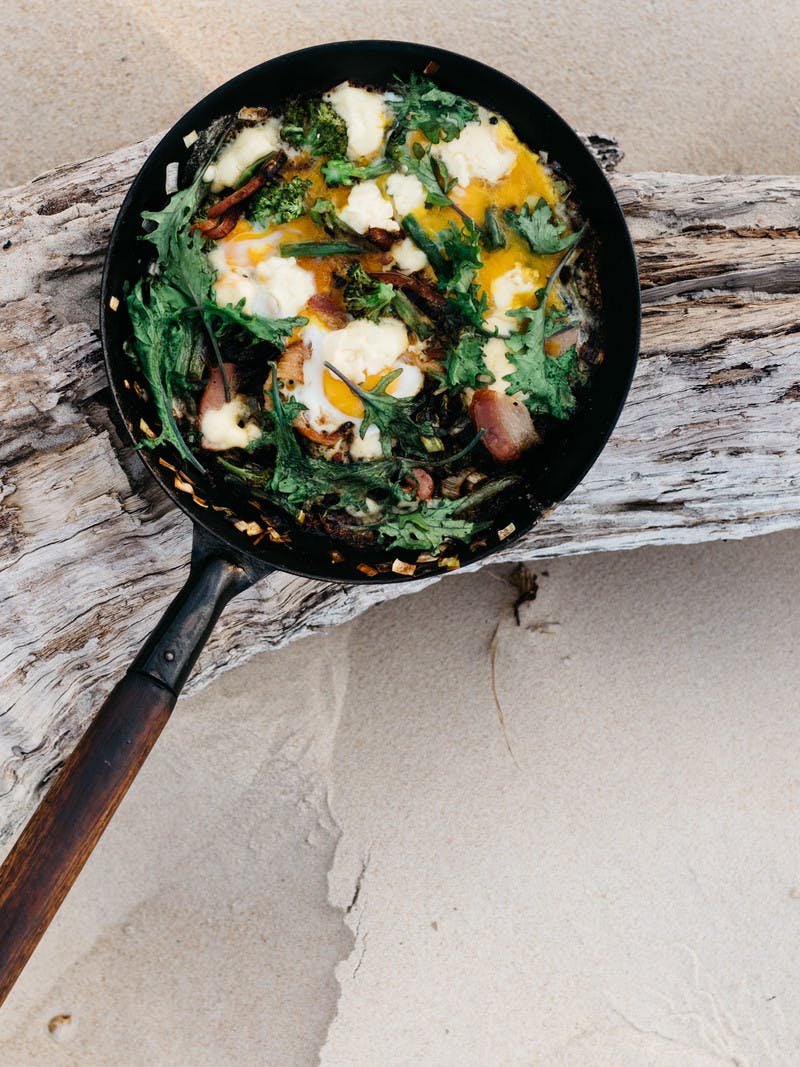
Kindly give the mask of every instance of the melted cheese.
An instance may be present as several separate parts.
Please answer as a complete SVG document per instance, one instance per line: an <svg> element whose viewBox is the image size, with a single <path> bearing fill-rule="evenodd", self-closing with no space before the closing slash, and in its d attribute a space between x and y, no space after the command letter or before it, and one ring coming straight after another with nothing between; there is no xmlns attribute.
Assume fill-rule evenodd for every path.
<svg viewBox="0 0 800 1067"><path fill-rule="evenodd" d="M206 446L218 450L223 450L236 447L243 448L261 436L261 431L257 424L248 420L250 412L242 396L236 396L224 404L219 409L206 411L200 419L200 429Z"/></svg>
<svg viewBox="0 0 800 1067"><path fill-rule="evenodd" d="M353 160L374 157L382 147L385 131L391 117L385 103L383 95L356 87L344 82L324 95L324 99L329 102L346 123L348 136L348 157Z"/></svg>
<svg viewBox="0 0 800 1067"><path fill-rule="evenodd" d="M365 234L370 227L375 227L389 231L399 231L399 226L393 216L393 207L391 202L384 197L375 181L366 181L353 186L348 197L347 203L340 213L341 219L359 234Z"/></svg>
<svg viewBox="0 0 800 1067"><path fill-rule="evenodd" d="M394 244L391 249L391 254L396 264L402 272L412 273L421 270L428 265L428 260L426 255L410 238L406 237L401 241Z"/></svg>
<svg viewBox="0 0 800 1067"><path fill-rule="evenodd" d="M204 180L211 183L212 191L219 192L226 188L234 187L243 171L254 162L278 148L280 144L280 126L278 118L270 118L264 124L245 128L240 131L230 144L226 145L215 161L204 173Z"/></svg>
<svg viewBox="0 0 800 1067"><path fill-rule="evenodd" d="M466 125L456 139L433 146L431 152L443 161L460 186L466 188L475 177L493 183L497 183L511 172L516 160L516 151L503 143L497 132L497 128L486 121Z"/></svg>
<svg viewBox="0 0 800 1067"><path fill-rule="evenodd" d="M424 206L426 195L425 188L416 176L397 173L391 173L386 180L386 191L393 201L397 218L401 219L405 216Z"/></svg>
<svg viewBox="0 0 800 1067"><path fill-rule="evenodd" d="M298 266L296 258L285 258L275 255L261 261L255 269L256 276L260 283L258 294L258 303L267 317L288 317L297 315L317 291L313 273Z"/></svg>
<svg viewBox="0 0 800 1067"><path fill-rule="evenodd" d="M507 348L502 338L491 338L483 346L483 357L487 368L494 376L494 381L487 388L502 394L505 394L508 383L504 380L506 376L512 374L516 369L508 358Z"/></svg>

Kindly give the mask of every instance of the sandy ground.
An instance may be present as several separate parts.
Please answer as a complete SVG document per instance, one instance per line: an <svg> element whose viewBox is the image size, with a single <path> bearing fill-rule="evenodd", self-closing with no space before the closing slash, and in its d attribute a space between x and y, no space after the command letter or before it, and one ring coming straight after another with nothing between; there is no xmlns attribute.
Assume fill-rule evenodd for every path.
<svg viewBox="0 0 800 1067"><path fill-rule="evenodd" d="M578 558L536 567L540 594L513 619L514 588L504 570L461 576L249 664L182 704L6 1005L0 1024L0 1062L6 1067L206 1067L412 1067L794 1067L800 1060L800 912L797 613L799 535L787 534L744 542ZM215 83L272 54L319 41L368 35L432 40L494 62L533 87L578 127L616 133L632 169L798 171L800 16L796 3L505 3L492 24L478 3L333 4L289 14L278 5L229 2L223 27L218 3L50 4L6 0L0 20L4 184L160 129ZM508 733L502 732L492 688L494 683Z"/></svg>

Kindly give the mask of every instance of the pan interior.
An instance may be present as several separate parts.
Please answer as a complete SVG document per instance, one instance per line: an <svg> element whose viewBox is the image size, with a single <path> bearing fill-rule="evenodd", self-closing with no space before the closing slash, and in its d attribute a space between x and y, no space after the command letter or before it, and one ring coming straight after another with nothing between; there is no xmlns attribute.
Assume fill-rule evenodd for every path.
<svg viewBox="0 0 800 1067"><path fill-rule="evenodd" d="M165 170L170 163L187 161L185 136L248 104L277 108L294 95L319 93L346 79L364 85L386 85L394 74L406 79L432 62L437 64L436 83L504 115L522 141L555 161L575 192L576 201L591 230L597 290L597 309L604 360L593 372L590 388L572 418L555 426L542 445L528 452L523 462L524 490L504 506L506 541L491 533L484 542L459 552L460 563L470 563L525 533L545 510L568 495L596 460L615 423L629 387L637 356L640 318L639 287L634 254L622 214L604 174L577 135L550 107L519 83L476 61L448 51L410 43L371 41L325 45L282 56L246 71L211 93L176 123L147 160L126 197L111 236L102 286L101 330L108 373L116 403L133 442L140 440L140 419L153 418L123 346L131 331L123 301L115 312L110 307L140 275L150 258L151 246L141 240L141 211L161 209L165 201ZM224 496L194 472L188 478L171 451L141 449L140 456L167 492L192 519L237 549L265 563L309 577L346 581L401 581L441 572L436 563L418 564L412 576L391 570L396 557L414 561L416 554L352 548L301 528L286 541L265 527L258 514L270 516L263 503L253 506L245 496Z"/></svg>

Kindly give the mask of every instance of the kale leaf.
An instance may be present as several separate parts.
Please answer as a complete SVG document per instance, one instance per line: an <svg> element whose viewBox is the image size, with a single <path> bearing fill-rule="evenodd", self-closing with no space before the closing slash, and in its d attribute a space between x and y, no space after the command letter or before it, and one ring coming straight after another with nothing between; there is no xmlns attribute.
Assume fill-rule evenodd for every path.
<svg viewBox="0 0 800 1067"><path fill-rule="evenodd" d="M540 198L532 209L526 202L517 213L509 208L504 213L506 223L517 233L526 240L535 254L552 254L566 249L575 244L582 234L582 230L572 233L565 233L566 226L556 221L546 200Z"/></svg>
<svg viewBox="0 0 800 1067"><path fill-rule="evenodd" d="M343 291L343 298L345 306L350 313L358 317L365 317L375 323L390 310L396 293L395 287L389 283L382 282L369 276L360 262L356 261L350 265L347 272L347 278Z"/></svg>
<svg viewBox="0 0 800 1067"><path fill-rule="evenodd" d="M239 326L250 334L254 340L264 340L283 351L286 340L296 328L307 324L308 319L303 317L292 317L272 319L244 312L245 298L241 299L237 305L220 305L210 300L205 303L203 310L206 317L212 320L216 319L221 323L223 328L230 326Z"/></svg>
<svg viewBox="0 0 800 1067"><path fill-rule="evenodd" d="M398 80L398 91L401 97L400 101L391 101L390 106L394 112L396 128L401 131L419 130L434 144L441 140L450 141L457 137L467 123L475 121L478 116L477 106L462 97L437 87L432 81L413 72L408 82Z"/></svg>
<svg viewBox="0 0 800 1067"><path fill-rule="evenodd" d="M188 365L193 347L194 331L187 315L190 306L184 293L167 282L154 282L150 284L148 298L145 298L145 281L139 280L126 296L127 309L133 330L134 342L131 355L147 381L152 401L161 424L161 432L154 438L144 438L140 444L151 449L165 443L171 444L183 459L199 470L203 469L184 441L173 414L172 405L175 387L183 387L185 380L185 369Z"/></svg>
<svg viewBox="0 0 800 1067"><path fill-rule="evenodd" d="M364 412L360 428L360 437L364 437L368 428L374 424L380 432L383 455L389 457L392 453L392 441L396 442L399 453L403 455L423 455L427 453L421 438L434 436L434 430L429 423L418 423L411 416L418 406L418 401L412 397L397 398L387 393L388 386L403 372L399 368L388 373L370 390L365 390L351 381L331 363L325 362L327 369L343 380L363 404Z"/></svg>
<svg viewBox="0 0 800 1067"><path fill-rule="evenodd" d="M515 365L515 371L503 379L508 383L506 392L510 394L520 392L524 394L524 402L532 414L548 414L559 419L567 419L574 410L577 402L572 388L583 379L575 344L557 357L546 355L544 348L544 339L557 329L552 321L548 324L547 290L543 288L537 292L537 308L522 307L506 312L509 316L528 321L526 328L506 339L509 360Z"/></svg>
<svg viewBox="0 0 800 1067"><path fill-rule="evenodd" d="M486 366L483 355L483 345L485 340L479 333L464 331L456 346L447 352L446 378L449 385L454 388L479 388L494 380L494 376Z"/></svg>
<svg viewBox="0 0 800 1067"><path fill-rule="evenodd" d="M379 538L390 549L402 549L437 552L445 541L451 539L468 542L476 532L486 528L490 523L457 518L457 513L464 508L464 499L454 500L442 500L435 503L422 502L416 511L396 513L382 522L378 529Z"/></svg>
<svg viewBox="0 0 800 1067"><path fill-rule="evenodd" d="M294 220L304 214L306 194L311 186L311 181L296 175L286 181L267 184L251 198L248 208L248 217L255 225L263 227L272 224L279 224Z"/></svg>
<svg viewBox="0 0 800 1067"><path fill-rule="evenodd" d="M425 150L421 144L417 143L410 149L400 145L395 151L396 160L408 173L417 177L426 191L426 206L435 206L454 207L448 194L455 183L443 162L432 155L430 150Z"/></svg>

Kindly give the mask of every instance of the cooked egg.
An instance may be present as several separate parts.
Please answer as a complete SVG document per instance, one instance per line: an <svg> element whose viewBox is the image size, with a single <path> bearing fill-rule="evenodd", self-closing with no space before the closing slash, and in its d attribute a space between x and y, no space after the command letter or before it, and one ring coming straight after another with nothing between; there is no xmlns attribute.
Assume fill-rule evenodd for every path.
<svg viewBox="0 0 800 1067"><path fill-rule="evenodd" d="M426 254L409 238L407 237L392 246L390 251L394 261L401 271L411 273L421 270L429 264Z"/></svg>
<svg viewBox="0 0 800 1067"><path fill-rule="evenodd" d="M367 230L374 227L393 232L399 230L399 224L395 221L392 203L384 197L375 181L366 181L354 185L350 191L346 205L340 212L341 219L355 231L360 234L365 234Z"/></svg>
<svg viewBox="0 0 800 1067"><path fill-rule="evenodd" d="M385 375L398 368L402 373L388 386L388 392L397 397L415 396L423 386L423 376L417 367L403 362L401 358L408 348L408 335L405 326L398 320L386 317L375 323L365 319L355 319L339 330L328 330L312 322L300 331L303 340L309 345L311 353L303 367L303 381L286 390L306 407L305 417L313 428L325 432L331 432L347 421L356 425L354 458L373 458L381 453L380 435L375 427L369 427L363 439L357 435L364 412L362 402L342 380L325 366L326 362L340 370L349 380L367 390L374 388Z"/></svg>
<svg viewBox="0 0 800 1067"><path fill-rule="evenodd" d="M280 144L280 124L278 118L270 118L263 124L244 128L236 136L220 153L214 164L207 168L204 174L204 180L211 183L211 189L215 192L234 187L243 171L254 162L278 148Z"/></svg>
<svg viewBox="0 0 800 1067"><path fill-rule="evenodd" d="M313 273L298 266L296 258L283 258L276 254L261 261L255 268L255 274L260 284L257 298L258 306L264 309L261 313L269 317L295 317L317 291Z"/></svg>
<svg viewBox="0 0 800 1067"><path fill-rule="evenodd" d="M517 155L513 148L503 144L494 125L484 118L481 122L467 124L456 139L433 146L431 152L443 161L450 173L460 186L467 187L475 177L494 183L498 182L509 174L514 166Z"/></svg>
<svg viewBox="0 0 800 1067"><path fill-rule="evenodd" d="M426 198L426 191L420 180L414 175L409 175L396 172L389 175L386 181L386 191L393 201L396 216L399 220L423 206Z"/></svg>
<svg viewBox="0 0 800 1067"><path fill-rule="evenodd" d="M250 417L251 413L244 398L240 396L235 396L229 401L224 403L221 408L205 411L200 420L200 428L203 438L204 447L214 450L223 450L236 447L243 448L261 436L261 429Z"/></svg>
<svg viewBox="0 0 800 1067"><path fill-rule="evenodd" d="M382 146L386 129L391 119L391 114L386 105L384 95L353 86L348 82L344 82L324 95L324 99L329 102L346 123L348 138L348 157L353 160L374 157Z"/></svg>

